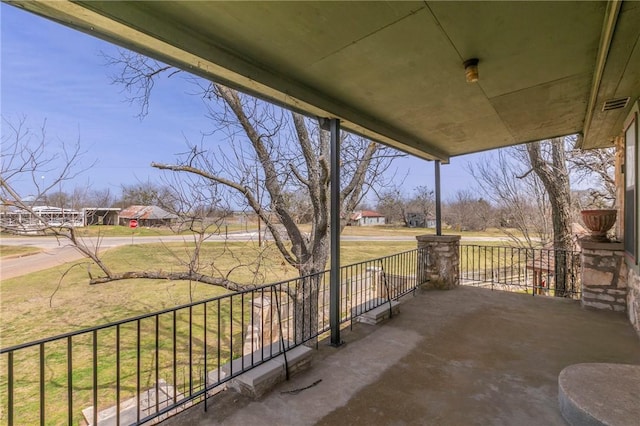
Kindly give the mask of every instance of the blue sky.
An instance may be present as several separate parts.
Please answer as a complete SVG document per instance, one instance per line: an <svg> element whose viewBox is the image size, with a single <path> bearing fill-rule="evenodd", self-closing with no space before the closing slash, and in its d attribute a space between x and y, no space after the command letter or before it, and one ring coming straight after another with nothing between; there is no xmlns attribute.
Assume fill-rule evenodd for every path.
<svg viewBox="0 0 640 426"><path fill-rule="evenodd" d="M111 85L109 76L112 71L106 65L101 52L114 54L117 50L116 46L2 3L0 7L1 26L1 109L3 117L15 122L20 116L26 116L30 127L39 127L46 118L48 139L74 143L79 139L85 154L85 165L97 160L96 165L72 182L66 183L62 189L68 191L88 183L95 189L109 188L118 195L121 184L129 184L147 180L158 181L160 174L149 166L152 161L173 162L176 154L185 151L185 139L200 141L202 131L210 130L211 126L205 116L205 110L198 97L185 95L193 89L181 78L170 79L170 84L158 84L152 94L149 114L143 121L136 117L139 108L126 102L120 86ZM449 198L458 190L474 186L473 180L464 169L468 161L478 161L482 156L456 157L441 168L443 199ZM433 163L410 157L397 161L398 176L409 173L404 184L407 194L418 185L434 186ZM29 191L26 186L20 191Z"/></svg>

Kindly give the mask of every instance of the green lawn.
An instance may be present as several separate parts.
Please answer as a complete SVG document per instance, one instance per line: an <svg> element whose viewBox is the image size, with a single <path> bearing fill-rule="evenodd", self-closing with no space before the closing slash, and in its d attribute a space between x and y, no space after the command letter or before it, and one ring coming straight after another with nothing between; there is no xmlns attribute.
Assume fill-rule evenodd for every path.
<svg viewBox="0 0 640 426"><path fill-rule="evenodd" d="M0 289L2 322L0 332L3 347L111 322L225 294L225 289L199 283L159 280L126 280L92 286L88 284L88 272L98 275L100 271L86 260L71 264L3 281ZM250 320L251 300L260 294L250 294L178 311L174 321L172 312L140 321L140 360L136 357L137 322L120 326L120 354L121 399L135 395L137 362L144 373L140 379L142 390L156 383L156 353L158 377L171 383L175 382L181 392L188 392L189 374L196 385L202 382L205 347L209 354L206 362L208 371L217 368L218 352L221 364L241 355L245 329ZM248 283L267 283L295 277L297 270L284 264L273 246L258 248L256 243L205 244L202 259L233 280ZM103 259L117 271L153 269L181 270L191 247L182 243L125 246L105 252ZM18 352L14 359L14 385L15 417L18 424L38 423L39 353L36 347ZM44 352L47 424L66 423L67 373L67 340L47 344ZM92 405L92 366L93 334L74 337L72 346L74 423L82 422L80 410ZM98 360L99 409L106 408L115 404L115 385L117 366L115 328L96 332ZM379 257L415 248L415 242L379 242L363 243L347 242L342 245L342 263L346 264ZM7 355L0 358L0 399L6 404ZM172 332L176 335L177 349L176 370L173 357ZM189 372L189 348L192 354L192 362L201 370ZM156 322L161 337L157 344L155 337Z"/></svg>
<svg viewBox="0 0 640 426"><path fill-rule="evenodd" d="M3 347L163 309L222 294L226 291L203 283L159 280L125 280L91 286L87 274L100 275L101 271L87 260L81 260L72 269L70 264L3 281L0 289L2 324L0 329ZM215 243L205 244L201 259L205 273L227 275L233 281L251 284L269 283L295 277L297 271L284 263L272 244L260 250L255 243L238 242L225 244ZM117 272L141 270L183 270L188 259L189 247L183 243L122 246L105 252L103 260ZM415 242L346 242L342 244L341 261L343 265L383 256L415 248Z"/></svg>
<svg viewBox="0 0 640 426"><path fill-rule="evenodd" d="M224 289L196 282L156 280L126 280L90 286L88 274L99 276L101 271L86 259L74 263L2 281L0 292L2 322L0 329L3 347L57 334L84 328L216 296L224 293ZM220 276L224 275L233 281L249 284L261 284L275 282L295 277L297 273L295 269L285 264L273 244L259 249L256 243L237 242L228 244L205 243L201 262L203 273ZM184 243L129 245L110 250L103 254L104 261L116 272L143 270L185 270L190 250L189 245ZM386 242L343 242L341 250L341 264L345 265L385 256L415 248L416 244L412 241L400 242ZM486 246L503 245L498 243L482 244Z"/></svg>
<svg viewBox="0 0 640 426"><path fill-rule="evenodd" d="M0 245L0 257L6 257L21 256L33 254L37 253L42 250L36 247L24 246Z"/></svg>
<svg viewBox="0 0 640 426"><path fill-rule="evenodd" d="M118 236L131 236L132 234L136 236L158 236L175 235L179 231L176 229L172 229L168 227L140 227L133 229L126 226L98 225L94 225L88 227L78 228L78 233L82 236L101 236L105 237ZM207 232L215 234L223 234L226 232L236 232L253 231L257 229L257 225L250 223L248 225L232 224L216 226L210 226ZM181 230L179 234L190 234L189 230Z"/></svg>
<svg viewBox="0 0 640 426"><path fill-rule="evenodd" d="M413 236L429 234L435 234L435 228L413 228L386 225L382 226L348 226L344 228L342 235L349 236ZM448 235L460 235L466 237L505 237L506 235L503 231L497 228L489 228L483 231L458 231L451 229L443 229L443 234ZM513 230L509 230L516 235L519 234Z"/></svg>
<svg viewBox="0 0 640 426"><path fill-rule="evenodd" d="M98 410L104 409L116 404L116 388L120 388L120 401L136 396L136 389L147 390L161 378L175 385L180 393L187 394L189 384L198 387L204 383L205 347L209 354L205 362L209 371L228 361L241 355L245 329L250 313L249 298L234 297L225 299L219 304L202 305L144 319L74 337L70 344L72 355L68 355L68 339L45 344L42 354L37 346L16 353L13 360L15 424L38 424L39 410L40 356L44 357L44 379L46 424L66 424L67 420L68 363L72 362L73 424L83 424L81 410L93 404L93 352L97 355ZM122 310L94 299L85 299L85 295L96 296L88 291L66 309L56 308L41 316L39 311L27 313L14 324L36 325L44 318L50 320L46 327L89 325L90 317L99 322L113 321L122 315L129 316L132 310L124 303ZM7 390L6 386L7 356L0 358L0 399L6 414ZM154 296L160 288L143 295L150 301L134 300L140 313L158 308L152 304L164 303ZM113 287L110 292L102 292L102 296L111 296L119 290L123 299L127 299L128 289ZM224 293L224 290L211 288L211 295ZM31 326L35 336L42 329ZM172 289L162 286L168 296ZM93 316L92 309L102 315Z"/></svg>

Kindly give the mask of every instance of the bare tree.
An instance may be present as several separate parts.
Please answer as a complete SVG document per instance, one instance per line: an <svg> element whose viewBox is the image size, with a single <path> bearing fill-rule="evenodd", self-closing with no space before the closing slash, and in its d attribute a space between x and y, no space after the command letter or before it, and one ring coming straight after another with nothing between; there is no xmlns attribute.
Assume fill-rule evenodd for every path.
<svg viewBox="0 0 640 426"><path fill-rule="evenodd" d="M543 184L548 195L552 210L553 242L555 253L555 297L565 297L569 295L567 287L567 256L572 250L571 219L571 199L570 186L565 151L565 142L563 138L555 138L548 141L534 142L526 146L530 161L531 169L539 178Z"/></svg>
<svg viewBox="0 0 640 426"><path fill-rule="evenodd" d="M225 104L226 112L233 114L244 132L260 167L257 177L260 183L254 189L251 162L252 158L245 156L235 169L225 160L224 164L217 163L205 150L197 149L176 164L152 163L155 168L197 175L213 183L224 185L242 195L244 201L257 215L269 231L276 246L288 264L296 268L302 278L295 288L288 288L289 294L294 301L297 340L306 340L315 328L317 320L317 300L319 296L319 273L326 268L329 252L329 224L330 212L329 197L330 167L328 163L329 139L327 132L320 129L319 124L292 112L291 117L297 141L294 145L288 140L281 140L278 133L284 124L284 114L274 121L275 127L268 127L259 110L245 109L247 105L259 106L251 101L245 103L242 95L225 87L214 85L214 89ZM377 144L345 134L342 144L347 154L342 161L345 184L341 190L341 210L345 217L349 216L364 195L365 181L374 182L375 175L370 175L371 171L379 171L376 154L380 148ZM296 220L296 212L292 210L286 195L292 189L304 193L311 202L311 232L306 234L301 231ZM239 159L242 151L237 149L235 158ZM299 148L297 155L288 150ZM273 107L260 105L263 109ZM269 114L279 114L271 110Z"/></svg>
<svg viewBox="0 0 640 426"><path fill-rule="evenodd" d="M466 166L478 184L483 195L493 202L500 213L498 224L503 232L516 244L525 247L534 248L552 241L552 235L550 209L548 198L544 187L536 175L529 174L523 177L528 169L528 154L520 147L500 149L494 155L486 156L482 161Z"/></svg>
<svg viewBox="0 0 640 426"><path fill-rule="evenodd" d="M400 188L393 187L378 193L378 200L376 208L377 211L384 215L389 223L401 223L405 226L408 226L407 219L407 209L408 201L405 195L401 192Z"/></svg>
<svg viewBox="0 0 640 426"><path fill-rule="evenodd" d="M85 170L91 168L93 164L83 167L81 160L84 154L81 150L80 143L70 146L62 142L55 144L47 139L44 125L36 131L29 128L24 117L15 122L3 118L2 149L2 169L0 175L0 198L3 207L18 209L29 214L34 220L20 222L5 217L0 222L0 229L5 232L23 234L43 233L68 243L93 262L101 271L101 276L94 276L89 266L88 271L90 285L119 280L140 278L196 281L224 287L231 290L240 290L248 286L231 281L224 275L213 276L203 272L197 257L192 257L184 271L173 272L161 271L132 271L117 273L102 259L99 253L101 238L93 239L86 239L79 235L76 228L71 224L53 224L48 217L34 208L45 199L48 192L60 187L65 183L75 178ZM18 188L28 188L23 191L31 191L31 197L22 197ZM41 178L45 172L47 177L45 184ZM201 234L193 238L203 238Z"/></svg>
<svg viewBox="0 0 640 426"><path fill-rule="evenodd" d="M379 193L378 198L377 209L380 213L384 214L388 221L395 223L401 222L405 226L415 226L416 222L421 224L417 226L426 226L427 221L432 217L435 210L435 202L434 191L425 186L419 186L413 189L414 195L410 198L403 193L400 187L395 186Z"/></svg>
<svg viewBox="0 0 640 426"><path fill-rule="evenodd" d="M99 258L97 245L92 246L84 243L72 225L52 225L48 218L35 210L34 206L43 201L49 191L61 187L63 183L73 179L81 172L93 166L93 163L83 168L81 162L83 154L79 141L75 145L69 146L62 142L56 145L46 139L46 122L36 131L28 127L26 118L22 117L13 122L3 117L2 152L2 168L0 174L0 194L2 206L19 209L30 214L36 221L21 222L9 219L0 221L0 229L6 232L15 233L35 232L48 233L59 239L66 240L85 256L91 259L106 275L112 275L110 268ZM32 194L27 200L18 193L17 186L28 187ZM47 175L46 184L41 177Z"/></svg>
<svg viewBox="0 0 640 426"><path fill-rule="evenodd" d="M104 207L108 208L113 206L115 202L115 199L109 188L105 189L93 189L88 191L87 197L85 201L85 207Z"/></svg>
<svg viewBox="0 0 640 426"><path fill-rule="evenodd" d="M264 263L256 261L244 261L234 252L233 248L226 244L220 244L222 250L216 256L206 258L202 255L204 244L211 240L212 236L221 233L221 229L232 214L224 187L210 182L198 175L190 175L182 176L174 174L169 174L163 178L163 195L158 201L159 206L175 215L179 219L170 226L177 232L189 231L185 236L185 241L191 242L187 249L175 250L167 246L166 249L189 277L224 277L226 281L225 287L229 288L233 287L240 288L241 284L235 283L229 279L231 274L239 268L246 267L252 270L254 278L252 282L244 283L247 287L263 283L266 275ZM236 265L227 270L220 269L217 265L217 257L228 255L235 259ZM190 278L190 291L194 288L192 281L220 285L220 281L211 281L210 279ZM257 258L264 256L264 249L259 248L256 253ZM246 252L246 246L241 252Z"/></svg>
<svg viewBox="0 0 640 426"><path fill-rule="evenodd" d="M426 186L419 186L414 189L414 196L409 200L408 207L409 211L418 213L422 215L426 221L434 215L435 209L435 192Z"/></svg>
<svg viewBox="0 0 640 426"><path fill-rule="evenodd" d="M489 223L492 211L492 207L485 199L476 197L475 193L470 190L459 190L454 194L454 199L448 202L445 207L445 219L450 225L459 230L463 230L480 231L485 230Z"/></svg>
<svg viewBox="0 0 640 426"><path fill-rule="evenodd" d="M179 157L174 164L152 163L153 167L182 174L198 176L211 184L223 185L236 193L238 201L252 209L269 231L277 248L287 263L297 269L301 277L308 277L325 270L329 254L330 214L339 208L329 206L330 170L329 158L330 140L328 132L321 129L320 123L296 113L291 113L216 83L194 79L199 94L204 100L218 135L223 134L229 144L229 148L215 152L203 143L188 146L190 151ZM340 189L340 210L344 217L348 217L365 195L369 187L382 179L382 174L398 154L392 150L360 137L342 133L341 173L343 185ZM120 84L129 92L129 100L140 105L140 115L148 113L149 99L153 86L161 75L173 76L177 71L150 59L121 52L120 56L108 58L110 64L120 69L113 81ZM317 309L318 283L316 279L304 278L290 291L300 329L312 330L317 319L317 312L313 311L302 315L302 309ZM292 190L305 194L311 205L311 232L305 234L298 226L296 212L292 210L288 195Z"/></svg>
<svg viewBox="0 0 640 426"><path fill-rule="evenodd" d="M591 207L595 208L612 207L615 203L616 196L615 173L615 148L591 149L589 150L573 149L567 152L567 160L570 171L576 182L583 182L589 184L589 198L586 205L578 206L582 209Z"/></svg>
<svg viewBox="0 0 640 426"><path fill-rule="evenodd" d="M528 245L532 243L528 227L535 222L535 217L527 217L523 210L526 206L537 207L537 218L543 226L547 216L543 207L548 202L550 211L554 257L555 295L560 298L569 295L567 286L568 274L567 262L573 247L573 241L571 231L571 195L566 153L567 146L570 141L563 138L557 138L549 140L531 143L521 147L516 147L509 150L512 160L520 164L515 168L510 161L503 158L498 162L501 170L497 171L481 166L475 170L474 175L486 192L501 201L501 205L508 208L509 214L523 231ZM547 232L540 228L537 232L543 243L546 239ZM516 178L522 180L520 184L513 181L514 173ZM522 174L518 172L523 165L527 165ZM533 198L522 196L527 193L534 194ZM544 187L544 192L539 190Z"/></svg>
<svg viewBox="0 0 640 426"><path fill-rule="evenodd" d="M46 126L46 120L36 130L29 127L26 117L22 116L12 120L2 116L2 148L1 153L2 201L10 205L16 201L7 188L19 185L28 189L31 205L44 202L46 194L60 188L63 183L76 177L82 170L76 170L81 166L80 161L82 154L79 140L72 146L62 143L47 143Z"/></svg>
<svg viewBox="0 0 640 426"><path fill-rule="evenodd" d="M62 191L52 191L45 196L43 202L50 206L58 207L63 208L70 205L70 201L71 197L66 192Z"/></svg>
<svg viewBox="0 0 640 426"><path fill-rule="evenodd" d="M301 224L306 224L311 223L313 210L313 207L309 198L304 192L295 190L289 190L283 194L284 201L287 207L287 209L291 211L296 223Z"/></svg>
<svg viewBox="0 0 640 426"><path fill-rule="evenodd" d="M92 189L91 184L87 182L87 185L75 186L71 192L61 191L52 191L45 194L42 199L42 202L50 206L78 210L84 207L111 207L115 203L115 199L109 189Z"/></svg>
<svg viewBox="0 0 640 426"><path fill-rule="evenodd" d="M119 200L117 203L120 207L125 208L132 205L158 205L163 200L167 200L171 199L172 192L169 187L160 185L154 182L148 181L141 181L136 183L121 186L121 195Z"/></svg>

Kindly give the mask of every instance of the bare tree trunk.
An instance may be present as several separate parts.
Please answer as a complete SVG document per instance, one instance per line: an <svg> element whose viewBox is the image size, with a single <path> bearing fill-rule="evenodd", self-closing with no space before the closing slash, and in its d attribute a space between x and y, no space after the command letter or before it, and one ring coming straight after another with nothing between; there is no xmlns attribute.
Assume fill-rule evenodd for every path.
<svg viewBox="0 0 640 426"><path fill-rule="evenodd" d="M570 289L567 288L567 269L568 254L572 249L570 214L571 203L569 179L566 163L566 158L563 138L556 138L547 142L537 142L527 145L527 150L531 163L532 169L541 180L548 194L552 210L553 242L555 253L555 263L554 270L556 283L555 292L555 297L568 297Z"/></svg>
<svg viewBox="0 0 640 426"><path fill-rule="evenodd" d="M301 277L297 283L294 301L294 317L295 343L306 343L312 346L317 340L317 332L319 325L319 298L322 288L322 274L314 274Z"/></svg>

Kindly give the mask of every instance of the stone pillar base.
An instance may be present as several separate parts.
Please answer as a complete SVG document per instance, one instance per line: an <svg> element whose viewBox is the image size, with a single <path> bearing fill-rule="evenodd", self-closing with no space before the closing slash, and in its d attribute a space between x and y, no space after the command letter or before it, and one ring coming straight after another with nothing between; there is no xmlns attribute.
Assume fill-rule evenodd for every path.
<svg viewBox="0 0 640 426"><path fill-rule="evenodd" d="M581 304L586 307L623 312L627 309L627 270L624 260L624 249L622 243L611 243L580 240L581 250L581 268L582 290Z"/></svg>
<svg viewBox="0 0 640 426"><path fill-rule="evenodd" d="M435 236L437 235L423 235L417 236L418 248L423 248L427 250L427 255L421 259L422 264L418 266L426 281L421 288L432 289L447 290L459 286L459 248L461 236L457 235Z"/></svg>
<svg viewBox="0 0 640 426"><path fill-rule="evenodd" d="M627 284L628 293L627 296L627 311L629 319L631 323L640 337L640 274L632 268L628 267Z"/></svg>

